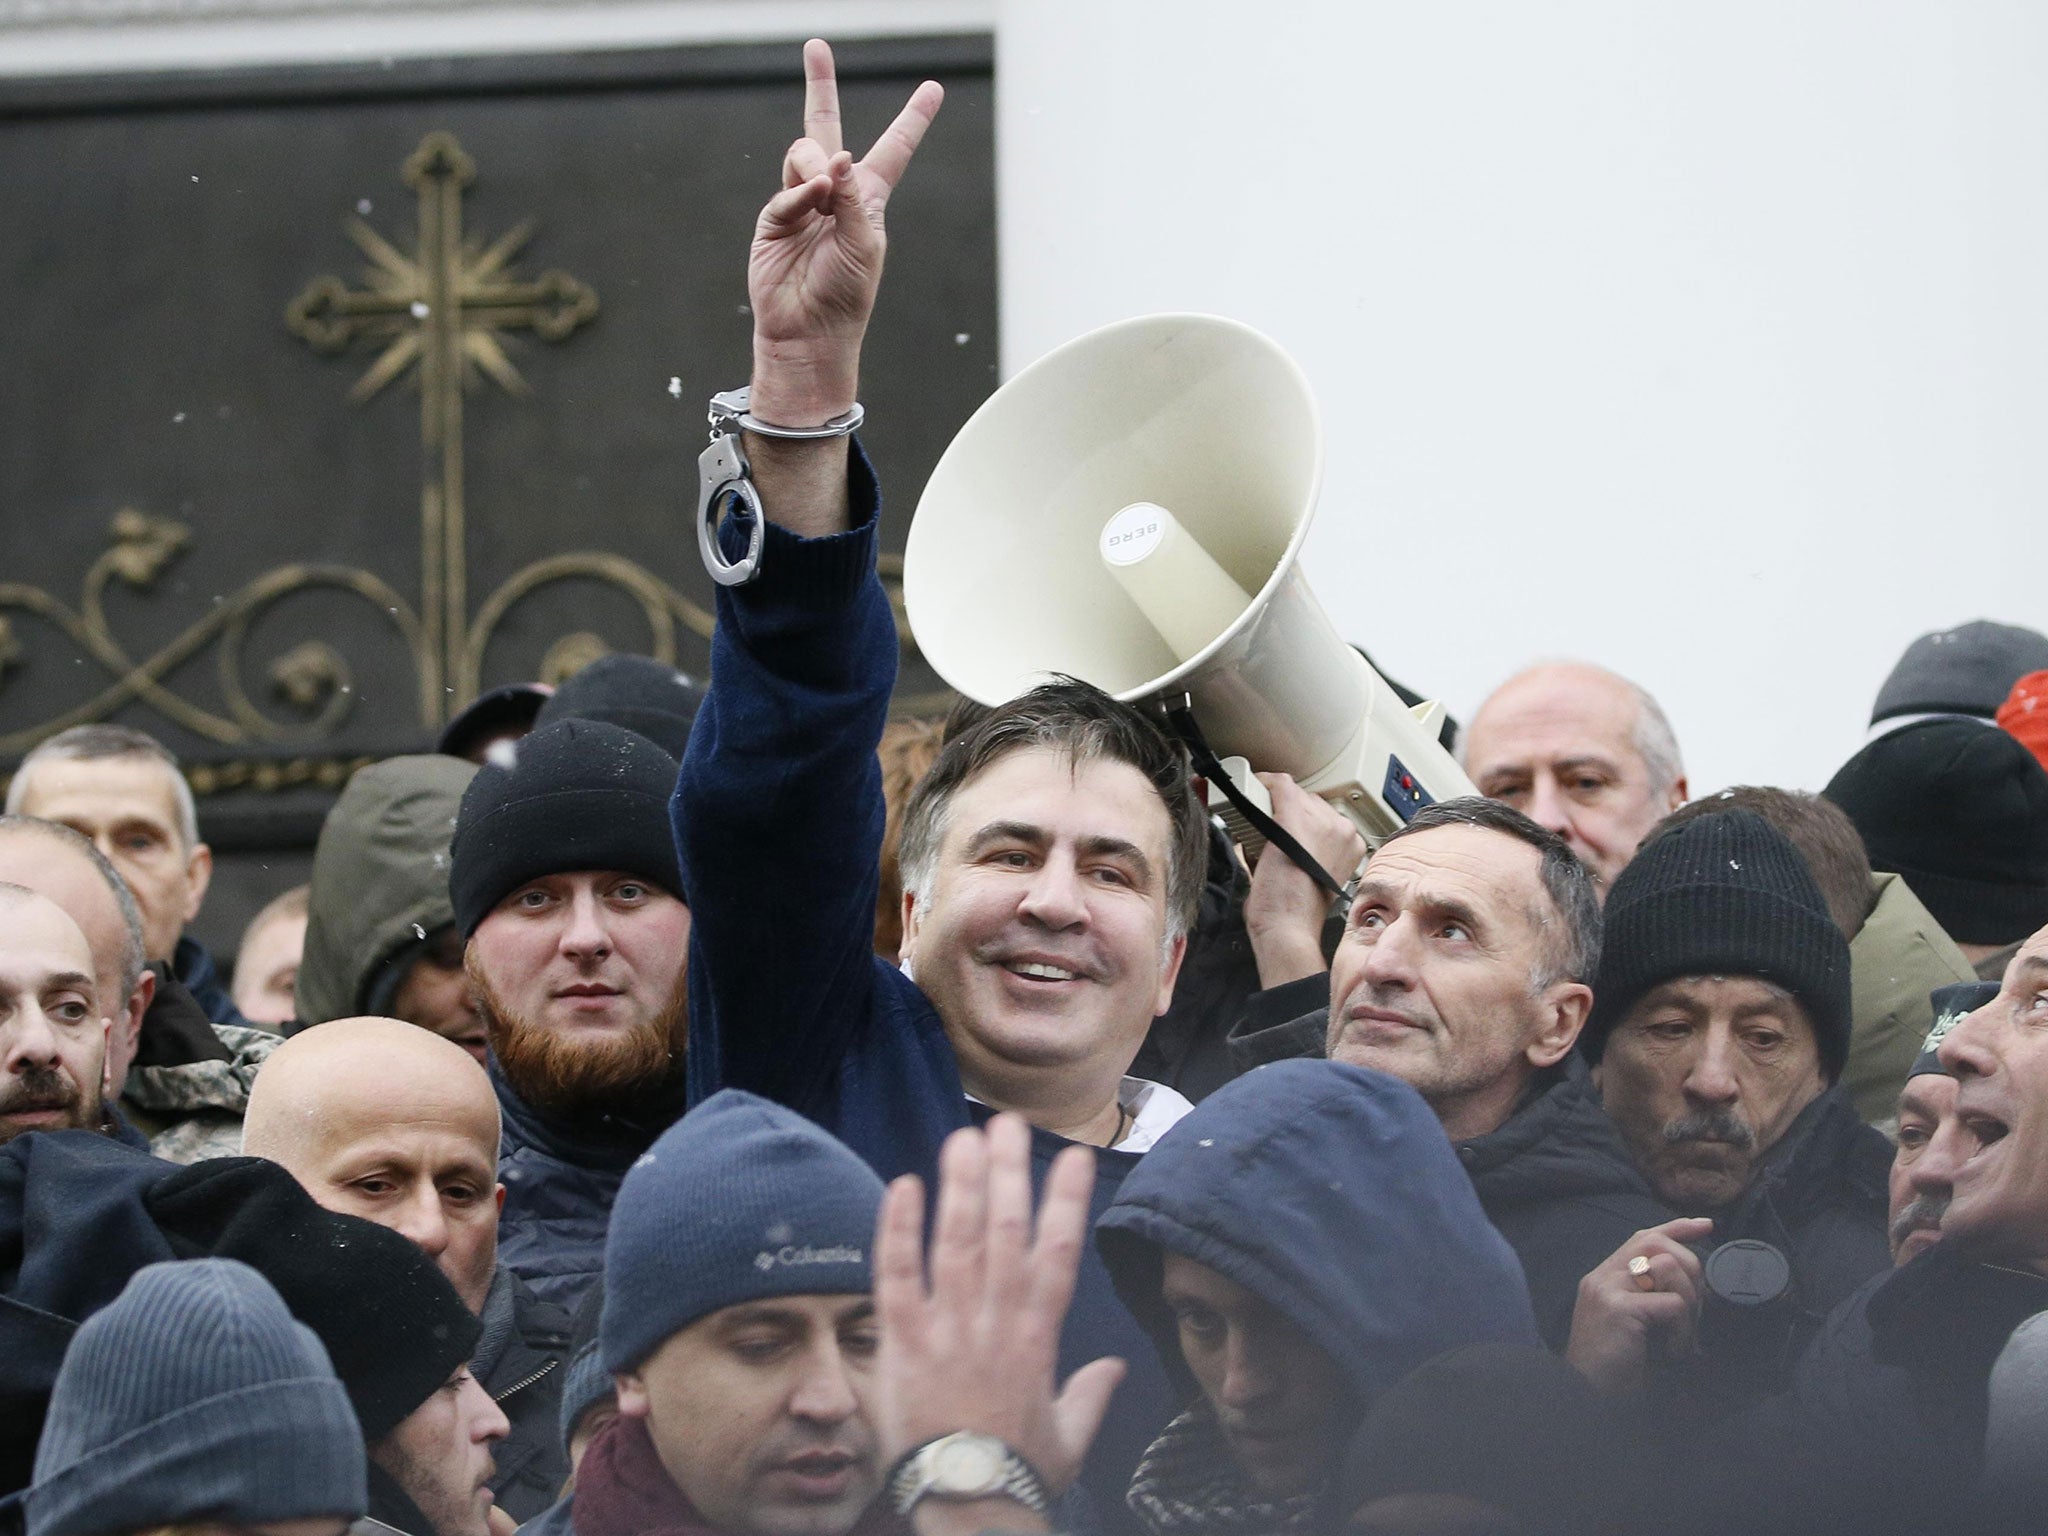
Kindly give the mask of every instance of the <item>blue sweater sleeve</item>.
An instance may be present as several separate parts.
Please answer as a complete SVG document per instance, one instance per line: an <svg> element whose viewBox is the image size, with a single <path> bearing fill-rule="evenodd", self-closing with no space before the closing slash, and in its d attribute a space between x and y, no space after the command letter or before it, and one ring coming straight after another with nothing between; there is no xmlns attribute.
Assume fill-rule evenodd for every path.
<svg viewBox="0 0 2048 1536"><path fill-rule="evenodd" d="M723 1087L742 1087L817 1117L848 1050L873 1021L877 1005L872 939L884 810L876 752L894 684L898 644L892 615L875 570L879 494L871 468L856 444L849 464L850 532L809 540L768 525L760 575L752 584L718 589L710 685L684 757L671 812L693 924L689 968L688 1086L692 1104ZM731 558L742 550L745 531L729 516L721 529Z"/></svg>

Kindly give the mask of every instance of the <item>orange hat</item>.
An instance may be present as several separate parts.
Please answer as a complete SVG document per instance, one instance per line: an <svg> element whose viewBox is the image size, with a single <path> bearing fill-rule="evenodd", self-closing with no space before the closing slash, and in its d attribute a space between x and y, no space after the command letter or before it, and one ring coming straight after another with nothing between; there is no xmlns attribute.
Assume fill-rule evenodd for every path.
<svg viewBox="0 0 2048 1536"><path fill-rule="evenodd" d="M1997 724L2016 737L2048 768L2048 670L2031 672L2021 677L1996 713Z"/></svg>

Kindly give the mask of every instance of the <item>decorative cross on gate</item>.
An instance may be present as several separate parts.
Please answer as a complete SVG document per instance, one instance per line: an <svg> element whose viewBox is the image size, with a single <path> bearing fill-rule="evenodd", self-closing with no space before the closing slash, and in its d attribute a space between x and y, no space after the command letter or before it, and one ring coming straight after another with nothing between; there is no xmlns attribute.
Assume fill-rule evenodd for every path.
<svg viewBox="0 0 2048 1536"><path fill-rule="evenodd" d="M371 261L365 289L352 289L332 275L314 279L289 305L286 318L293 331L322 353L340 353L362 340L386 342L383 352L350 392L351 402L363 403L417 364L422 396L422 437L430 457L422 495L421 718L435 721L462 704L473 684L462 661L470 649L464 505L463 392L478 370L515 395L531 392L498 341L498 333L523 328L548 341L561 341L598 313L598 298L586 284L563 272L549 270L533 281L517 280L507 270L534 230L532 220L524 220L484 249L463 235L463 194L476 177L475 164L450 133L429 133L403 166L404 180L418 192L419 240L416 255L406 256L359 218L348 219L344 230Z"/></svg>

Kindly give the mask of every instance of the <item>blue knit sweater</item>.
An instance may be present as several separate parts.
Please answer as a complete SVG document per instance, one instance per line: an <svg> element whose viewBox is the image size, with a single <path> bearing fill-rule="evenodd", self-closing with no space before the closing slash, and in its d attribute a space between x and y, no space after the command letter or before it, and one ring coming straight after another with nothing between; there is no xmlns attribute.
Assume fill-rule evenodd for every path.
<svg viewBox="0 0 2048 1536"><path fill-rule="evenodd" d="M760 578L744 587L718 589L710 687L684 757L672 814L692 918L688 1079L692 1105L723 1087L741 1087L799 1110L845 1141L886 1179L915 1172L932 1185L943 1138L988 1113L967 1099L951 1047L933 1004L907 976L872 953L884 808L876 749L888 712L899 650L893 619L875 570L879 492L864 455L854 452L849 481L853 529L809 541L769 525ZM1092 1245L1086 1253L1063 1338L1061 1373L1105 1354L1130 1362L1085 1479L1106 1524L1123 1524L1122 1499L1138 1457L1178 1408L1146 1332L1121 1304ZM1093 1215L1107 1208L1137 1155L1099 1150ZM1065 1140L1034 1131L1034 1172L1040 1179ZM730 558L742 553L744 533L726 519Z"/></svg>

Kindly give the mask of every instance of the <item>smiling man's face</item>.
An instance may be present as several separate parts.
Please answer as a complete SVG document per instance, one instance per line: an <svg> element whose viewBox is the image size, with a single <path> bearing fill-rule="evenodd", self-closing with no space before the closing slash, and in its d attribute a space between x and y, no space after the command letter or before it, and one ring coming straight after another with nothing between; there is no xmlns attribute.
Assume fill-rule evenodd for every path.
<svg viewBox="0 0 2048 1536"><path fill-rule="evenodd" d="M1047 1069L1095 1082L1103 1096L1112 1095L1155 1017L1169 1004L1185 939L1167 940L1171 825L1165 803L1144 775L1130 764L1104 759L1080 762L1050 749L1025 747L999 758L954 792L928 892L907 894L903 957L943 1020L971 1092Z"/></svg>
<svg viewBox="0 0 2048 1536"><path fill-rule="evenodd" d="M1944 1240L1978 1257L2048 1271L2048 927L2030 936L2008 967L1999 995L1956 1026L1939 1047L1939 1059L1959 1080L1955 1115L1975 1146L1955 1170L1952 1197L1942 1222Z"/></svg>

